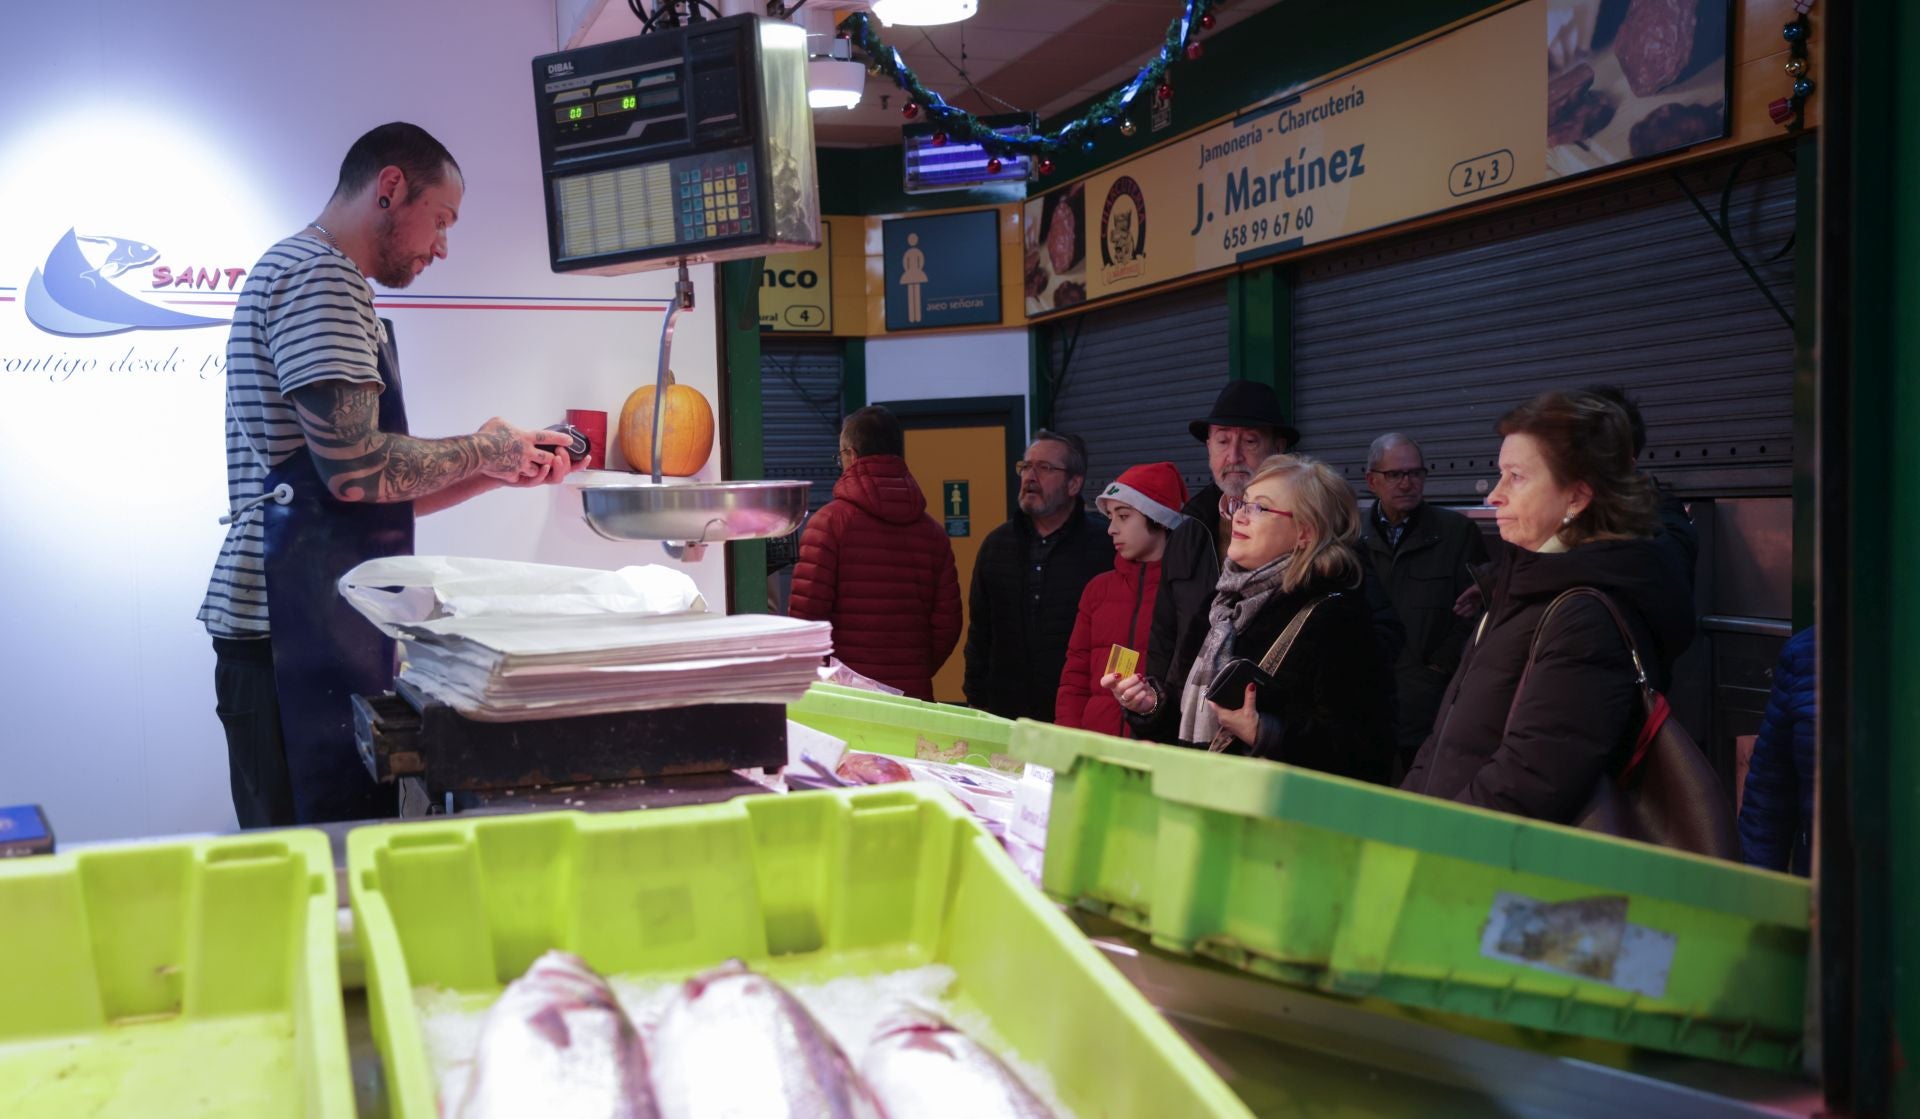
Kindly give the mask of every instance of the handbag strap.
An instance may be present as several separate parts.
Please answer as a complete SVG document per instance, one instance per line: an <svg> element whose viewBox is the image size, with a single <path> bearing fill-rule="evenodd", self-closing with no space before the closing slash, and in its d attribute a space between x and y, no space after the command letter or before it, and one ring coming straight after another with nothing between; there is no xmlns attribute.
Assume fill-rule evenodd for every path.
<svg viewBox="0 0 1920 1119"><path fill-rule="evenodd" d="M1668 701L1652 687L1634 635L1624 617L1609 595L1593 587L1574 587L1563 592L1551 601L1536 626L1502 733L1504 741L1534 665L1543 635L1557 608L1570 599L1584 597L1596 599L1604 606L1615 623L1632 663L1646 717L1636 737L1635 748L1618 776L1622 781L1642 762L1653 739L1670 714Z"/></svg>
<svg viewBox="0 0 1920 1119"><path fill-rule="evenodd" d="M1309 618L1316 608L1330 599L1338 596L1339 592L1333 592L1312 599L1299 609L1260 661L1261 670L1270 676L1280 667ZM1216 731L1209 744L1209 752L1223 752L1233 740L1231 733L1222 728Z"/></svg>

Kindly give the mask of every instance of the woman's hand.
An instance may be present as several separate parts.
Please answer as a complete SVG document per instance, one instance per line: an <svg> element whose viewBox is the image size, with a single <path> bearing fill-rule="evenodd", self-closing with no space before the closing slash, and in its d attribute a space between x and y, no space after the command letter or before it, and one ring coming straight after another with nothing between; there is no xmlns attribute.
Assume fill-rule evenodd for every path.
<svg viewBox="0 0 1920 1119"><path fill-rule="evenodd" d="M1157 706L1157 694L1139 673L1126 676L1111 673L1101 676L1100 686L1112 692L1117 702L1125 709L1139 715L1149 715Z"/></svg>
<svg viewBox="0 0 1920 1119"><path fill-rule="evenodd" d="M1241 742L1252 746L1257 740L1260 717L1255 705L1256 688L1252 683L1246 686L1243 705L1236 709L1227 708L1208 700L1209 705L1215 713L1221 726Z"/></svg>

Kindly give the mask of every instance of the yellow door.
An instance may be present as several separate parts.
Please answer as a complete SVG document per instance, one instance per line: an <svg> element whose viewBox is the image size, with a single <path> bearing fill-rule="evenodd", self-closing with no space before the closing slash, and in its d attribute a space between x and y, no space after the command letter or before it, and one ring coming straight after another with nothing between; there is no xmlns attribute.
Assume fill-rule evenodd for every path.
<svg viewBox="0 0 1920 1119"><path fill-rule="evenodd" d="M964 612L974 564L983 538L1007 519L1007 482L1011 464L1006 461L1006 429L999 426L910 428L905 431L906 459L910 470L926 494L931 515L947 527L956 562ZM965 630L960 642L934 679L935 698L941 702L963 703Z"/></svg>

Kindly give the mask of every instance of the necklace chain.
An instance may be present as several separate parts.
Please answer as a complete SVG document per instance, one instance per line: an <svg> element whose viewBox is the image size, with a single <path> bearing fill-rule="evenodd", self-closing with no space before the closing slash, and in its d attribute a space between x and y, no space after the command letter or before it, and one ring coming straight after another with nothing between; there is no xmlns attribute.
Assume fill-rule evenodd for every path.
<svg viewBox="0 0 1920 1119"><path fill-rule="evenodd" d="M337 251L341 251L336 237L327 228L317 221L309 221L309 226L320 233L333 248Z"/></svg>

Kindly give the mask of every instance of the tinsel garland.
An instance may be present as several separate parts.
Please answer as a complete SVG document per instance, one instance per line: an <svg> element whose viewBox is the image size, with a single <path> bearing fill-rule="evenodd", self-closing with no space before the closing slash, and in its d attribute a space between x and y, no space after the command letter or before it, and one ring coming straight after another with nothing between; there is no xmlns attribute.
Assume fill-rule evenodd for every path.
<svg viewBox="0 0 1920 1119"><path fill-rule="evenodd" d="M1044 155L1076 143L1092 152L1100 129L1118 126L1122 134L1132 135L1133 123L1126 115L1143 89L1164 100L1173 96L1168 72L1176 60L1197 60L1201 53L1197 32L1211 28L1214 20L1209 12L1223 0L1185 0L1182 14L1171 22L1158 54L1131 79L1089 107L1082 115L1049 132L1015 137L1000 134L966 110L949 104L939 93L926 87L906 64L899 51L882 41L868 13L851 14L840 26L880 72L892 79L910 98L902 113L911 121L923 115L951 140L978 144L991 155Z"/></svg>

